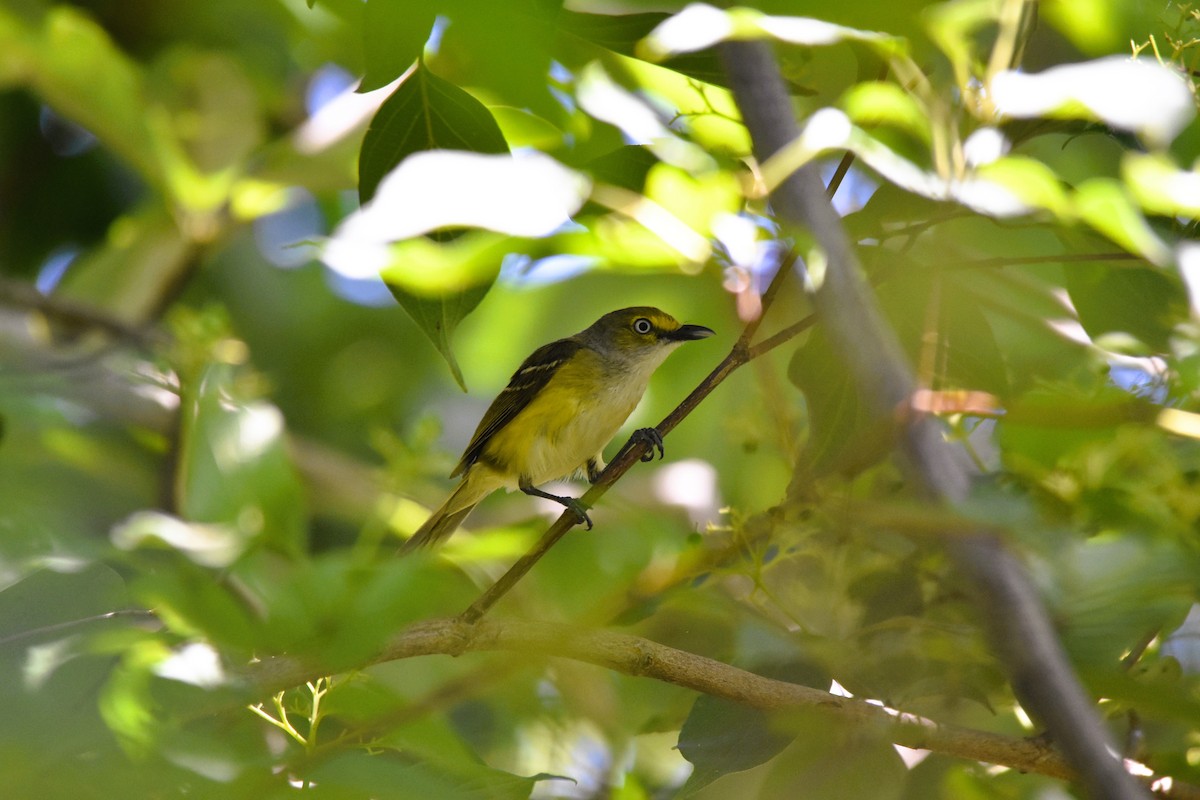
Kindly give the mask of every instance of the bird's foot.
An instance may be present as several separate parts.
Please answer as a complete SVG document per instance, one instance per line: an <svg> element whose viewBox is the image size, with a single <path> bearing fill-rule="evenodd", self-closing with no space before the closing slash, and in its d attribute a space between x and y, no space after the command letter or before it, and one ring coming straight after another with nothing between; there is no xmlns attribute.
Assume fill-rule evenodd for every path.
<svg viewBox="0 0 1200 800"><path fill-rule="evenodd" d="M586 524L588 530L593 529L593 524L587 513L587 507L580 499L571 497L554 495L536 488L531 485L519 485L520 490L527 495L539 497L556 502L572 512L577 517L577 523Z"/></svg>
<svg viewBox="0 0 1200 800"><path fill-rule="evenodd" d="M665 456L664 443L663 437L654 427L638 429L634 431L631 437L631 442L637 442L646 444L648 449L641 457L641 462L651 462L654 458L654 452L656 448L660 459Z"/></svg>
<svg viewBox="0 0 1200 800"><path fill-rule="evenodd" d="M564 503L566 508L574 513L579 523L585 524L588 531L592 530L593 524L587 512L587 508L579 499L573 498L563 498L568 502Z"/></svg>

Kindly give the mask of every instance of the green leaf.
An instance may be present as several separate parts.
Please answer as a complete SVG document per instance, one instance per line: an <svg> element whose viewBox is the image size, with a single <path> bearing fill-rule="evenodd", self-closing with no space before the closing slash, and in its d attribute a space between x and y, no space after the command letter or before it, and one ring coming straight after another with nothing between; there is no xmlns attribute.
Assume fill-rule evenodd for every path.
<svg viewBox="0 0 1200 800"><path fill-rule="evenodd" d="M1004 157L978 168L976 172L978 177L1001 187L1014 195L1024 204L1033 209L1045 209L1060 219L1069 219L1071 212L1067 193L1055 172L1042 162L1032 158L1012 155Z"/></svg>
<svg viewBox="0 0 1200 800"><path fill-rule="evenodd" d="M450 341L454 331L464 318L476 308L491 288L491 282L482 283L458 292L440 297L431 297L406 291L389 280L388 286L397 301L434 345L437 350L445 359L457 384L465 393L467 389L462 372L453 353Z"/></svg>
<svg viewBox="0 0 1200 800"><path fill-rule="evenodd" d="M1089 666L1114 665L1148 632L1171 629L1181 623L1194 601L1197 570L1195 556L1172 542L1148 540L1133 536L1108 534L1077 543L1058 557L1059 575L1050 603L1063 635L1063 643L1076 660Z"/></svg>
<svg viewBox="0 0 1200 800"><path fill-rule="evenodd" d="M702 695L697 700L679 733L678 750L695 767L682 792L684 796L693 794L724 775L749 769L762 764L782 751L792 741L793 736L772 730L770 724L770 715L765 711L708 695Z"/></svg>
<svg viewBox="0 0 1200 800"><path fill-rule="evenodd" d="M819 46L851 41L866 43L887 54L899 52L905 47L902 40L879 32L859 30L812 18L766 15L752 8L719 9L705 3L693 3L658 26L639 46L639 54L651 60L662 60L668 56L702 50L726 40L765 38L807 46Z"/></svg>
<svg viewBox="0 0 1200 800"><path fill-rule="evenodd" d="M1188 319L1189 310L1186 292L1177 276L1135 263L1074 263L1065 267L1066 286L1082 326L1093 339L1107 333L1125 333L1135 338L1156 353L1170 352L1170 340L1176 325Z"/></svg>
<svg viewBox="0 0 1200 800"><path fill-rule="evenodd" d="M359 157L359 201L364 204L372 198L382 178L408 156L422 150L451 149L482 153L506 153L509 149L498 124L484 105L457 86L436 76L425 65L418 65L417 69L392 93L375 114L364 138Z"/></svg>
<svg viewBox="0 0 1200 800"><path fill-rule="evenodd" d="M906 781L906 769L894 746L881 735L833 722L816 713L798 715L801 733L790 746L773 761L761 791L763 797L819 797L823 800L860 800L868 797L874 800L890 800L901 797Z"/></svg>
<svg viewBox="0 0 1200 800"><path fill-rule="evenodd" d="M1136 200L1149 212L1166 216L1200 217L1200 174L1195 169L1188 171L1180 170L1168 156L1161 154L1149 154L1128 152L1123 155L1121 167L1122 176Z"/></svg>
<svg viewBox="0 0 1200 800"><path fill-rule="evenodd" d="M1132 58L1114 55L1088 62L1056 65L1038 73L1011 71L996 75L987 89L1000 114L1019 119L1047 117L1098 121L1114 129L1136 133L1152 146L1166 146L1196 117L1196 110L1190 86L1173 66L1157 63L1151 58Z"/></svg>
<svg viewBox="0 0 1200 800"><path fill-rule="evenodd" d="M109 234L103 243L79 258L65 277L58 294L106 309L117 318L131 324L140 324L152 318L161 308L163 300L190 266L194 251L170 214L158 203L149 203L116 220L110 227Z"/></svg>
<svg viewBox="0 0 1200 800"><path fill-rule="evenodd" d="M361 751L339 754L321 763L304 777L316 784L312 793L316 799L359 797L406 800L416 797L437 798L441 800L526 800L538 779L517 776L465 761L456 761L450 764L413 763L390 753L371 754Z"/></svg>
<svg viewBox="0 0 1200 800"><path fill-rule="evenodd" d="M678 750L695 767L682 792L684 796L693 794L723 775L752 768L769 760L789 745L794 738L794 733L774 722L771 713L710 695L700 695L679 732ZM830 685L830 677L826 671L810 663L801 661L761 666L753 670L758 674L824 690Z"/></svg>
<svg viewBox="0 0 1200 800"><path fill-rule="evenodd" d="M1075 203L1077 212L1082 220L1120 246L1156 264L1163 265L1171 261L1171 251L1150 226L1138 207L1132 201L1121 182L1110 178L1093 178L1085 181L1076 188Z"/></svg>
<svg viewBox="0 0 1200 800"><path fill-rule="evenodd" d="M882 458L892 443L888 435L877 436L872 424L873 417L855 381L824 330L817 328L796 351L789 365L788 379L804 393L807 412L808 432L803 458L813 472L819 474L832 472L854 474Z"/></svg>
<svg viewBox="0 0 1200 800"><path fill-rule="evenodd" d="M23 83L64 116L88 130L152 184L162 178L153 126L146 124L151 115L145 99L145 81L138 65L118 49L101 26L83 12L67 6L54 6L39 20L40 26L28 25L12 11L0 8L0 87Z"/></svg>
<svg viewBox="0 0 1200 800"><path fill-rule="evenodd" d="M933 140L928 111L922 107L912 95L893 83L874 81L856 84L845 92L838 103L855 124L864 127L883 124L896 127L927 145Z"/></svg>
<svg viewBox="0 0 1200 800"><path fill-rule="evenodd" d="M389 0L368 0L363 16L363 50L366 72L358 88L358 92L367 92L384 86L401 75L421 56L437 15L437 9L433 4L396 2Z"/></svg>
<svg viewBox="0 0 1200 800"><path fill-rule="evenodd" d="M449 0L438 5L438 11L449 20L436 55L430 55L442 73L459 85L475 87L499 104L529 109L534 113L552 120L563 113L562 107L550 92L551 51L556 37L557 22L563 0L509 0L503 3L482 3L477 0Z"/></svg>

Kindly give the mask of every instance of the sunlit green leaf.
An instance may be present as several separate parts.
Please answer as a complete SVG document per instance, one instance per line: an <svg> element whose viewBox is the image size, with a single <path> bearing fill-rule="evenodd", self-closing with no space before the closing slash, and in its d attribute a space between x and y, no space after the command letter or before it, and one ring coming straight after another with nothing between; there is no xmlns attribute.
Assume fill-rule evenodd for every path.
<svg viewBox="0 0 1200 800"><path fill-rule="evenodd" d="M764 15L750 8L737 8L725 11L703 3L692 3L687 8L664 21L641 44L638 52L651 59L661 59L671 55L705 49L719 42L732 39L773 38L790 43L812 46L828 45L844 41L859 41L873 44L886 50L899 47L900 43L892 37L876 32L858 30L811 18Z"/></svg>
<svg viewBox="0 0 1200 800"><path fill-rule="evenodd" d="M867 127L875 125L891 125L928 144L931 140L931 128L928 114L911 95L895 84L882 82L867 82L854 85L841 98L839 105L856 125Z"/></svg>
<svg viewBox="0 0 1200 800"><path fill-rule="evenodd" d="M84 255L66 277L60 291L63 295L104 308L118 318L132 324L141 323L156 314L165 297L187 269L193 251L173 220L160 206L151 205L135 210L113 223L104 242Z"/></svg>
<svg viewBox="0 0 1200 800"><path fill-rule="evenodd" d="M484 298L490 288L490 282L482 282L475 286L438 298L430 297L396 288L391 289L398 302L426 335L445 359L457 384L465 393L467 389L465 381L452 349L451 338L458 325ZM389 282L389 287L395 286Z"/></svg>
<svg viewBox="0 0 1200 800"><path fill-rule="evenodd" d="M978 176L1011 192L1023 203L1033 209L1044 209L1062 219L1068 219L1071 212L1068 196L1058 176L1042 162L1034 159L1011 155L976 168Z"/></svg>
<svg viewBox="0 0 1200 800"><path fill-rule="evenodd" d="M56 6L49 10L35 23L26 22L14 11L0 8L0 82L26 84L67 117L90 131L148 180L158 181L162 176L156 157L157 147L146 121L149 109L145 101L144 79L139 67L116 47L107 32L89 16L70 6Z"/></svg>
<svg viewBox="0 0 1200 800"><path fill-rule="evenodd" d="M1174 70L1147 59L1133 59L1114 56L1087 63L1060 65L1040 73L1004 72L995 77L990 88L993 100L1001 113L1018 118L1044 117L1098 120L1114 128L1137 133L1154 145L1168 145L1197 114L1189 86Z"/></svg>
<svg viewBox="0 0 1200 800"><path fill-rule="evenodd" d="M1166 245L1149 225L1120 182L1105 178L1094 178L1086 181L1076 188L1075 205L1080 218L1117 244L1155 264L1163 265L1171 261L1171 254Z"/></svg>
<svg viewBox="0 0 1200 800"><path fill-rule="evenodd" d="M1196 170L1186 171L1178 169L1166 155L1154 155L1129 152L1122 159L1122 175L1134 198L1150 213L1168 216L1200 217L1200 174Z"/></svg>
<svg viewBox="0 0 1200 800"><path fill-rule="evenodd" d="M514 148L535 148L545 151L551 151L561 146L564 141L564 132L544 118L537 116L526 110L508 106L492 106L490 110L507 142Z"/></svg>

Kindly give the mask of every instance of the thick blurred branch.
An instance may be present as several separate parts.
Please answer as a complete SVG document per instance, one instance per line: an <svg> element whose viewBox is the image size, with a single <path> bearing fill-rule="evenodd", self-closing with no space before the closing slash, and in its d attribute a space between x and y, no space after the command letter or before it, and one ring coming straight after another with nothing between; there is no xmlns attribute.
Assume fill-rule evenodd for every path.
<svg viewBox="0 0 1200 800"><path fill-rule="evenodd" d="M489 620L467 623L457 620L431 620L415 624L393 638L372 663L441 654L458 655L468 652L501 651L574 659L633 676L650 678L765 710L809 708L858 725L872 727L896 744L1068 780L1077 776L1062 755L1042 739L1022 739L954 726L809 687L766 678L724 663L627 634L583 629L553 623ZM260 696L298 685L323 674L319 669L286 656L246 665L240 676ZM1154 792L1159 797L1200 799L1198 788L1165 780Z"/></svg>
<svg viewBox="0 0 1200 800"><path fill-rule="evenodd" d="M804 226L813 234L828 261L823 280L813 299L823 324L877 415L895 420L900 429L900 447L910 483L932 502L953 504L966 500L971 469L945 441L935 420L915 413L910 400L918 386L895 337L883 320L842 222L824 195L816 164L809 164L787 178L770 196L777 216L785 225ZM1093 798L1132 798L1143 794L1123 767L1089 699L1075 677L1044 609L1022 568L997 537L969 531L947 540L947 550L977 592L977 605L988 626L994 651L1008 670L1014 688L1028 710L1047 727L1078 774L1080 783ZM721 46L730 84L752 139L757 160L761 163L801 135L790 101L769 46L761 42L731 42Z"/></svg>

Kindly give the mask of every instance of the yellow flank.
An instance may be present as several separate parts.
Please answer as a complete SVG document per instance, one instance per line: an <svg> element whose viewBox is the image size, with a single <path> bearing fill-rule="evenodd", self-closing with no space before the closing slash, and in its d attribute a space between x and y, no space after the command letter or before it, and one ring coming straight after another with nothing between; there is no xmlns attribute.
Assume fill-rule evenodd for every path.
<svg viewBox="0 0 1200 800"><path fill-rule="evenodd" d="M619 392L613 392L614 383L597 354L584 349L569 363L560 368L538 396L509 423L492 437L484 451L484 459L504 464L511 476L508 486L515 486L518 477L525 475L534 486L571 475L583 468L589 458L597 457L632 412L645 389L652 368L648 370L634 369L635 373L618 382Z"/></svg>

